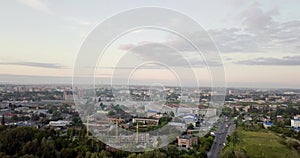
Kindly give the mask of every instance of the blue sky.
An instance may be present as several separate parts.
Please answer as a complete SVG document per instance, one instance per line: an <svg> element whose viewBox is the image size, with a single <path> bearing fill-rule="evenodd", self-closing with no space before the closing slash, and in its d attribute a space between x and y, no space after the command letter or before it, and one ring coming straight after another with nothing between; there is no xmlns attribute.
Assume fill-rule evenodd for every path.
<svg viewBox="0 0 300 158"><path fill-rule="evenodd" d="M96 1L46 0L19 0L15 1L1 1L0 28L0 82L37 83L41 80L37 77L51 76L51 82L55 82L55 77L60 83L62 78L66 79L66 83L70 82L69 78L72 77L74 63L81 45L90 32L100 23L111 16L126 10L138 7L151 6L164 7L176 10L192 18L202 25L210 34L220 52L224 64L226 75L226 80L229 86L274 87L283 87L300 88L300 43L300 12L299 7L300 1L296 0L283 1L277 0L254 1L244 0L228 0L194 1L127 1ZM142 43L154 41L161 43L167 43L174 40L176 44L182 42L171 34L155 30L141 30L130 34L121 38L107 50L106 62L102 65L104 69L98 72L98 77L108 77L112 74L114 65L118 58L126 53L128 47L138 46ZM137 79L152 79L166 80L170 77L159 68L140 71ZM209 80L209 72L200 68L196 70L200 75L201 81ZM29 76L28 80L22 80L21 76ZM162 58L167 58L166 54L161 53ZM174 67L181 66L174 63ZM131 60L136 59L131 56Z"/></svg>

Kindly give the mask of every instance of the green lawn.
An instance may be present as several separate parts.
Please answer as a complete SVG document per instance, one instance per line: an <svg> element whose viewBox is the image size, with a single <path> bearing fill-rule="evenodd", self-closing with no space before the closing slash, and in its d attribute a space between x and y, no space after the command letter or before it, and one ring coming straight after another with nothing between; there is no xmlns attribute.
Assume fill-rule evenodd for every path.
<svg viewBox="0 0 300 158"><path fill-rule="evenodd" d="M235 150L244 150L249 157L254 158L263 158L261 157L270 158L296 158L300 157L299 153L295 150L289 148L283 143L281 142L284 142L284 138L282 138L271 132L267 131L261 131L257 132L247 131L240 129L236 130L238 131L239 140L235 147ZM224 150L229 150L229 148L228 148Z"/></svg>

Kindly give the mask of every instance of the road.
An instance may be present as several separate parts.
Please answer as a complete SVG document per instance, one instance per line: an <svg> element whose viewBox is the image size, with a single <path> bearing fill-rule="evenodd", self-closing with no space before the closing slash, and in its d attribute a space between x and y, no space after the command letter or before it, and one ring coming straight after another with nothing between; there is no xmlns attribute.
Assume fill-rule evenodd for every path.
<svg viewBox="0 0 300 158"><path fill-rule="evenodd" d="M226 122L223 118L222 120L219 124L218 129L215 133L215 139L213 144L209 152L208 153L208 158L215 158L220 157L220 152L224 146L224 144L226 140L226 138L229 132L229 130L233 130L233 121ZM229 124L228 125L228 126L225 125Z"/></svg>

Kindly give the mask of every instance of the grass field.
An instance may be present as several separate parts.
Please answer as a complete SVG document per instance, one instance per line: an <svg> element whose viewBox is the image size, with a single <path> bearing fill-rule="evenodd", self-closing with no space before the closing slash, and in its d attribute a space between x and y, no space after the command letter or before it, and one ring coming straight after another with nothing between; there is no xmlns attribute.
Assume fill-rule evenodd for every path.
<svg viewBox="0 0 300 158"><path fill-rule="evenodd" d="M240 129L237 130L238 134L239 140L237 144L235 146L235 150L244 150L249 157L250 155L250 158L298 158L300 157L299 153L295 150L289 148L282 142L286 141L282 138L271 132L263 130L258 132L247 131ZM232 144L231 146L226 148L225 150L229 150L232 149Z"/></svg>

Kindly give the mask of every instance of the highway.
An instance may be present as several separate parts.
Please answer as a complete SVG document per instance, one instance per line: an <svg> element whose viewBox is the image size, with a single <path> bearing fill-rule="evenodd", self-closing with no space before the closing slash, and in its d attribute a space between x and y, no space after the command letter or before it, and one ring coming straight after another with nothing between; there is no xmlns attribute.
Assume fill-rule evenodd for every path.
<svg viewBox="0 0 300 158"><path fill-rule="evenodd" d="M225 119L222 119L222 120L219 124L217 131L215 133L215 139L213 144L209 152L208 153L208 158L215 158L220 157L220 152L224 146L225 141L226 143L226 138L229 132L229 130L233 130L233 121L226 122ZM228 126L225 125L229 124L228 125Z"/></svg>

